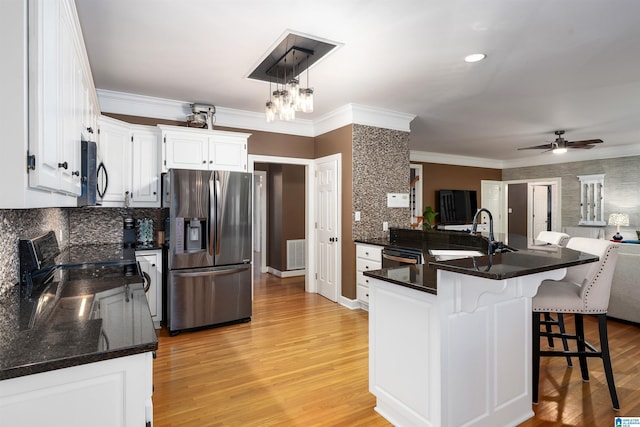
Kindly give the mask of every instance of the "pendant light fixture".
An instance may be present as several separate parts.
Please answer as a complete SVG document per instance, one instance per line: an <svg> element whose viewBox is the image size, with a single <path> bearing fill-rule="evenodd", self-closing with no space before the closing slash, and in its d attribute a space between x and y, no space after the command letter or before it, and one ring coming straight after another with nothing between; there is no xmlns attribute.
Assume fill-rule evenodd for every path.
<svg viewBox="0 0 640 427"><path fill-rule="evenodd" d="M263 58L247 76L248 78L263 81L269 83L269 96L265 103L265 117L268 123L278 120L295 120L297 112L310 113L314 112L314 90L310 85L310 68L342 44L296 32L287 30L282 36L264 56ZM305 71L306 71L306 86L302 85Z"/></svg>

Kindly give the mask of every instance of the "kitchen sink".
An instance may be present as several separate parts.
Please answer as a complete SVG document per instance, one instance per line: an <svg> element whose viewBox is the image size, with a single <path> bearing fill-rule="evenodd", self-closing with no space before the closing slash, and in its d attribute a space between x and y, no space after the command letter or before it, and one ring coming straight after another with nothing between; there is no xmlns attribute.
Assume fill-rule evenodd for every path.
<svg viewBox="0 0 640 427"><path fill-rule="evenodd" d="M444 261L472 257L482 256L487 255L481 251L473 250L439 250L433 249L428 251L431 256L435 257L436 261Z"/></svg>

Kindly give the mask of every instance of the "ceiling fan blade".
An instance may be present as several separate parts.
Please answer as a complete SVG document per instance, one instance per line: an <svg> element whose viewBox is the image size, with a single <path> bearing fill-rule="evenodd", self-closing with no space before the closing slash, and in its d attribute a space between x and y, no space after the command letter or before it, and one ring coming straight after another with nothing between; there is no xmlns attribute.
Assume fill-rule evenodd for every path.
<svg viewBox="0 0 640 427"><path fill-rule="evenodd" d="M567 148L576 149L591 149L595 147L592 145L568 145Z"/></svg>
<svg viewBox="0 0 640 427"><path fill-rule="evenodd" d="M522 148L518 148L518 150L538 149L553 149L552 144L543 144L543 145L527 147Z"/></svg>
<svg viewBox="0 0 640 427"><path fill-rule="evenodd" d="M575 141L567 142L568 146L576 148L576 147L581 146L585 146L591 144L595 144L604 142L600 139L593 139L591 140L587 140Z"/></svg>

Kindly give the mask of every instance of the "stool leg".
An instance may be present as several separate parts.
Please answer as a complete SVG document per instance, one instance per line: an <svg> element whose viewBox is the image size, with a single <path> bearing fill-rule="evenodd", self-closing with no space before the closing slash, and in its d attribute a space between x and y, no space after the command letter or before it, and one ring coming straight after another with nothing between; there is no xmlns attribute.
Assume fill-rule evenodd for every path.
<svg viewBox="0 0 640 427"><path fill-rule="evenodd" d="M544 312L543 316L544 316L545 325L545 329L548 334L552 334L552 327L550 323L552 320L551 314L548 312ZM548 346L553 348L554 344L553 337L549 335L547 336Z"/></svg>
<svg viewBox="0 0 640 427"><path fill-rule="evenodd" d="M577 339L577 351L582 354L578 355L582 376L583 381L589 381L588 367L587 362L585 341L583 319L583 315L579 313L574 314L576 331Z"/></svg>
<svg viewBox="0 0 640 427"><path fill-rule="evenodd" d="M563 313L559 313L557 314L558 318L558 324L561 335L565 335L565 331L564 318ZM568 340L564 336L562 339L564 352L565 351L569 351ZM571 357L567 356L566 358L568 367L573 367Z"/></svg>
<svg viewBox="0 0 640 427"><path fill-rule="evenodd" d="M608 342L607 323L606 314L600 314L598 317L600 341L600 345L602 354L604 368L609 390L611 397L614 410L619 410L620 408L614 381Z"/></svg>
<svg viewBox="0 0 640 427"><path fill-rule="evenodd" d="M532 403L537 405L539 397L539 381L540 359L540 312L532 312L532 362Z"/></svg>

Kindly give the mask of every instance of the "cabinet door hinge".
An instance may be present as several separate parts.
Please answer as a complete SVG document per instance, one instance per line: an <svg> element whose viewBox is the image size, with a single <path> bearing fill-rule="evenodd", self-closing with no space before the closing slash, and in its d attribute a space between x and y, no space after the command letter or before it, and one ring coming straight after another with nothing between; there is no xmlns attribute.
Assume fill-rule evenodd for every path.
<svg viewBox="0 0 640 427"><path fill-rule="evenodd" d="M318 278L317 273L315 273L315 280L319 279Z"/></svg>
<svg viewBox="0 0 640 427"><path fill-rule="evenodd" d="M30 170L35 170L36 168L36 156L34 155L30 155L28 151L27 154L27 172Z"/></svg>
<svg viewBox="0 0 640 427"><path fill-rule="evenodd" d="M166 136L163 137L163 142L166 143Z"/></svg>
<svg viewBox="0 0 640 427"><path fill-rule="evenodd" d="M134 136L132 134L131 136L131 142L135 141L134 140Z"/></svg>

